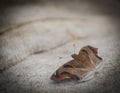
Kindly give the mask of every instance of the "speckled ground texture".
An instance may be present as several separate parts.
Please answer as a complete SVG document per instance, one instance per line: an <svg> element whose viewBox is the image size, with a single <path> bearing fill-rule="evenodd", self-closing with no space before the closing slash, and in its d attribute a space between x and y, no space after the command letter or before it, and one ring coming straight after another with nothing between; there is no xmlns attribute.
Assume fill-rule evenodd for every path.
<svg viewBox="0 0 120 93"><path fill-rule="evenodd" d="M120 43L119 39L120 29L120 0L49 0L34 0L36 1L30 0L18 0L20 1L15 0L11 0L11 3L10 0L1 2L0 11L0 93L120 93ZM86 45L90 45L99 48L99 54L103 59L103 69L97 72L92 80L83 83L79 83L73 80L67 80L59 82L54 82L49 78L57 68L72 59L70 54L78 53L81 48ZM75 45L75 47L72 46Z"/></svg>

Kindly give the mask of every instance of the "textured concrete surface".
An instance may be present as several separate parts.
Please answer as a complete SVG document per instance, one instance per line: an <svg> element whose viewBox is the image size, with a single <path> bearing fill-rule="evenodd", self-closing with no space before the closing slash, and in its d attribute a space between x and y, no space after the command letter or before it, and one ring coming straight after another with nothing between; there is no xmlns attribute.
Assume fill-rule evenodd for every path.
<svg viewBox="0 0 120 93"><path fill-rule="evenodd" d="M119 59L120 53L120 44L119 40L120 20L119 2L111 0L103 1L105 0L91 0L91 2L88 0L81 0L69 1L65 0L60 2L61 1L54 0L50 2L40 0L40 2L24 3L16 3L8 5L1 6L0 17L1 24L0 25L0 93L119 93L120 91L120 57ZM57 68L68 61L72 59L70 55L74 53L78 53L80 49L86 45L91 45L99 48L99 54L103 59L103 68L97 73L93 79L87 82L81 83L71 80L64 81L56 83L50 80L50 77ZM73 46L75 43L75 51ZM59 58L62 57L62 59Z"/></svg>

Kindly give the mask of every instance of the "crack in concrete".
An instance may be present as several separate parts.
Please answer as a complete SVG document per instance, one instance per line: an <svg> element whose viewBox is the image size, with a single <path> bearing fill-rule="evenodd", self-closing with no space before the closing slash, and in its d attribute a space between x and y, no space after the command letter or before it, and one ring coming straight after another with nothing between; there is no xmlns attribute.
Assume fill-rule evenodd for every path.
<svg viewBox="0 0 120 93"><path fill-rule="evenodd" d="M5 71L18 64L25 60L30 56L32 55L45 53L52 50L56 49L68 43L73 42L71 40L67 40L67 41L60 44L56 46L49 49L38 51L36 51L32 53L20 60L15 62L15 63L11 65L7 65L9 66L2 68L4 69L0 69L0 73L4 72ZM82 38L80 37L78 37L78 40Z"/></svg>
<svg viewBox="0 0 120 93"><path fill-rule="evenodd" d="M0 34L1 35L2 35L9 32L24 26L37 22L41 22L54 21L76 21L87 20L83 18L68 18L64 17L58 18L52 17L54 18L50 17L48 18L43 18L29 21L15 25L12 25L7 28L1 29Z"/></svg>

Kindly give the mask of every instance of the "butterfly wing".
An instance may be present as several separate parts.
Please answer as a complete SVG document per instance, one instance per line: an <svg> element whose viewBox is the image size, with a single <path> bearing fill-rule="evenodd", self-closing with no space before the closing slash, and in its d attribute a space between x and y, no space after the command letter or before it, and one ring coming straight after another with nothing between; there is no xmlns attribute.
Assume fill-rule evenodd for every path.
<svg viewBox="0 0 120 93"><path fill-rule="evenodd" d="M70 78L75 80L79 80L84 81L88 80L92 78L94 74L94 71L93 70L95 69L98 62L99 60L99 62L102 61L102 57L101 59L97 54L97 48L92 47L92 48L88 46L84 46L86 47L83 47L80 51L78 55L77 54L73 54L73 56L72 54L73 60L70 61L58 68L55 72L51 77L51 79L55 81L59 81Z"/></svg>

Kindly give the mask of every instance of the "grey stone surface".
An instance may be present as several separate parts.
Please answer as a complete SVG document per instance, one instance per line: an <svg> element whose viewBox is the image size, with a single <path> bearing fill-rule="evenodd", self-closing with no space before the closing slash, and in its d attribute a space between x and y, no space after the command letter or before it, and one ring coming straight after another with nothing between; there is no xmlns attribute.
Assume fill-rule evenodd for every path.
<svg viewBox="0 0 120 93"><path fill-rule="evenodd" d="M60 1L42 2L31 4L33 3L27 4L29 3L18 5L9 5L11 6L1 8L1 12L5 11L1 15L0 21L4 23L0 27L0 85L0 93L119 93L120 91L120 57L119 59L120 53L120 44L119 40L120 20L119 15L120 13L118 3L117 1L113 3L112 0L108 1L90 0L92 1L86 0L85 1L81 0L69 1L66 0L61 2ZM99 54L103 59L103 69L98 72L93 79L87 82L81 83L71 80L59 82L54 82L50 80L50 77L57 68L68 61L72 59L70 55L74 53L78 53L80 49L86 45L91 45L99 48ZM74 49L73 44L75 44L75 52ZM61 59L58 57L64 57Z"/></svg>

